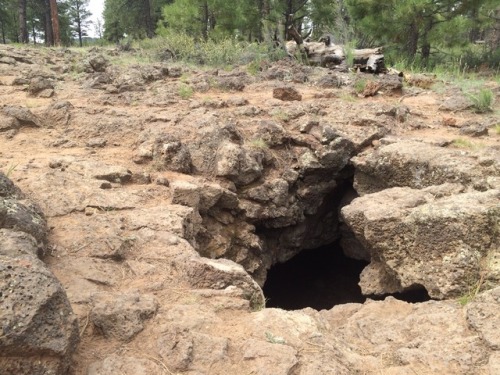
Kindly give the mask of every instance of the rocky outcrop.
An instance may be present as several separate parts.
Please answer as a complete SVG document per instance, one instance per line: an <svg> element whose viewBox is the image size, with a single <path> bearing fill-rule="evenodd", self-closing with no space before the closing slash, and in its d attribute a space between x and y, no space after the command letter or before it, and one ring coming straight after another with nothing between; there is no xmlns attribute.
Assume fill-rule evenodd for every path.
<svg viewBox="0 0 500 375"><path fill-rule="evenodd" d="M353 163L356 169L354 187L360 195L376 192L391 187L401 187L405 186L418 189L434 185L439 185L447 182L454 183L459 183L469 186L481 191L499 186L498 176L500 175L500 161L498 157L498 152L485 150L478 154L466 149L457 149L437 147L428 143L404 140L388 140L388 144L383 145L374 151L370 150L353 158Z"/></svg>
<svg viewBox="0 0 500 375"><path fill-rule="evenodd" d="M384 294L398 292L424 286L432 298L454 298L465 294L482 278L481 274L488 272L484 282L499 282L500 268L491 264L491 259L498 257L497 229L500 221L500 211L498 205L500 193L497 189L484 192L463 192L461 185L442 185L418 190L407 188L392 188L358 198L342 209L343 217L358 239L370 253L371 263L361 274L360 285L364 294Z"/></svg>
<svg viewBox="0 0 500 375"><path fill-rule="evenodd" d="M5 106L2 110L4 114L16 120L19 124L19 126L36 127L41 127L42 125L40 119L36 116L28 109L23 107L17 106Z"/></svg>
<svg viewBox="0 0 500 375"><path fill-rule="evenodd" d="M132 294L124 295L112 295L105 293L101 293L93 296L94 306L91 312L90 319L95 326L98 327L105 337L112 337L122 341L129 341L144 328L144 321L151 318L158 309L158 302L153 296L149 295Z"/></svg>
<svg viewBox="0 0 500 375"><path fill-rule="evenodd" d="M497 337L498 285L498 150L495 132L470 132L465 125L463 137L481 133L481 145L453 142L460 130L442 126L435 93L412 90L401 99L390 96L405 88L397 76L382 76L370 87L373 98L352 97L352 84L361 74L331 75L327 69L305 67L290 60L261 64L258 74L250 76L240 68L230 72L157 64L114 66L109 62L121 57L119 49L93 48L91 53L72 50L48 50L45 57L27 47L18 53L0 44L0 96L6 103L0 114L0 165L15 177L25 195L0 173L1 220L0 239L0 305L10 307L0 318L0 373L68 374L68 357L74 352L74 373L91 375L184 373L189 374L288 374L299 375L346 374L497 374L500 363ZM339 241L348 256L370 262L361 276L362 291L368 295L425 288L435 300L413 305L393 298L340 305L319 312L310 308L295 311L265 308L266 299L261 290L269 267L308 249ZM26 112L24 86L39 79L57 83L58 102L30 98L37 103ZM303 94L301 102L273 99L272 90L285 85ZM463 112L463 123L494 123L475 114ZM330 294L331 284L316 278L304 281ZM197 91L188 99L178 100L185 84ZM38 258L44 254L64 290ZM288 284L288 294L297 301L300 291ZM39 208L25 199L34 198L46 215L48 226ZM135 53L130 50L122 61L130 61ZM75 353L74 349L78 336L83 337ZM37 63L29 67L22 57ZM329 269L330 260L319 267Z"/></svg>
<svg viewBox="0 0 500 375"><path fill-rule="evenodd" d="M43 255L47 247L47 227L43 214L30 202L17 200L23 195L0 171L0 301L2 308L0 323L2 330L0 337L0 367L4 373L27 374L67 374L71 362L71 358L79 339L77 322L62 286L59 282L38 257Z"/></svg>

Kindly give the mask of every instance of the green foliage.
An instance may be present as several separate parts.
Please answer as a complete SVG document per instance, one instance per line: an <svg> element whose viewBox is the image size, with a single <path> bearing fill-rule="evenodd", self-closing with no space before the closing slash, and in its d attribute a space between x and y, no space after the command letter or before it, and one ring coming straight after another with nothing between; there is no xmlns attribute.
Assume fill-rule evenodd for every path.
<svg viewBox="0 0 500 375"><path fill-rule="evenodd" d="M285 122L287 122L291 120L289 113L288 113L281 109L274 109L270 114L277 120Z"/></svg>
<svg viewBox="0 0 500 375"><path fill-rule="evenodd" d="M462 148L468 148L470 149L474 147L474 144L471 142L465 139L461 138L456 138L458 139L453 140L453 144L455 147Z"/></svg>
<svg viewBox="0 0 500 375"><path fill-rule="evenodd" d="M249 144L250 144L251 147L258 149L262 149L262 150L270 148L269 147L269 146L264 139L260 138L256 138L258 139L252 139Z"/></svg>
<svg viewBox="0 0 500 375"><path fill-rule="evenodd" d="M225 68L229 66L252 63L254 67L255 72L268 61L274 61L285 57L286 53L280 48L276 49L265 43L258 44L239 41L233 38L226 38L216 41L211 39L207 40L196 40L191 36L184 32L176 32L169 28L160 27L158 30L159 36L152 39L145 39L134 44L134 47L144 50L144 54L149 54L152 60L161 60L167 58L173 58L174 60L197 65L205 65L213 67Z"/></svg>
<svg viewBox="0 0 500 375"><path fill-rule="evenodd" d="M9 178L15 170L17 168L18 164L11 164L7 170L5 174L7 178Z"/></svg>
<svg viewBox="0 0 500 375"><path fill-rule="evenodd" d="M466 306L469 302L473 301L480 292L491 288L488 282L488 277L491 272L491 264L493 253L489 252L483 259L482 257L479 267L479 271L477 277L472 278L472 276L468 282L469 286L467 292L463 295L457 299L458 303L462 306ZM497 222L497 219L494 221ZM496 227L495 230L496 233Z"/></svg>
<svg viewBox="0 0 500 375"><path fill-rule="evenodd" d="M235 37L241 40L248 38L249 39L257 33L259 22L259 14L258 3L254 1L240 0L227 1L225 0L175 0L171 3L163 7L162 12L163 19L158 28L168 28L176 31L185 33L198 39L209 40L207 39L223 40L229 37Z"/></svg>
<svg viewBox="0 0 500 375"><path fill-rule="evenodd" d="M265 333L266 338L269 343L278 344L282 344L282 345L286 344L286 340L282 337L278 336L276 336L267 330Z"/></svg>
<svg viewBox="0 0 500 375"><path fill-rule="evenodd" d="M156 25L161 16L161 10L163 6L171 2L171 0L106 0L103 14L105 26L104 31L104 38L112 42L116 43L125 36L129 36L135 39L140 39L154 36Z"/></svg>
<svg viewBox="0 0 500 375"><path fill-rule="evenodd" d="M346 63L348 67L352 67L354 62L354 50L356 47L357 41L354 39L345 43L344 47L344 51Z"/></svg>
<svg viewBox="0 0 500 375"><path fill-rule="evenodd" d="M479 113L483 113L493 111L494 94L491 90L487 89L481 89L477 95L470 94L469 96L472 101L475 112Z"/></svg>
<svg viewBox="0 0 500 375"><path fill-rule="evenodd" d="M437 2L426 0L390 0L382 2L375 0L348 0L347 4L351 15L354 21L357 34L361 40L386 47L386 56L389 63L396 58L404 57L420 68L428 68L460 57L471 67L479 65L480 56L488 58L488 64L495 65L495 56L499 53L496 45L489 46L483 45L483 52L479 54L478 48L472 48L470 41L475 41L475 35L482 35L492 26L493 18L487 15L496 7L495 3L489 0L446 0ZM455 48L462 52L458 55L451 51ZM471 51L465 56L464 50Z"/></svg>
<svg viewBox="0 0 500 375"><path fill-rule="evenodd" d="M357 79L354 83L354 89L356 93L361 94L365 89L368 81L364 78L360 78L362 79Z"/></svg>
<svg viewBox="0 0 500 375"><path fill-rule="evenodd" d="M67 0L66 2L68 9L68 14L70 23L70 27L73 37L78 39L80 47L83 46L83 37L87 36L87 30L91 23L89 19L91 17L91 13L88 9L89 4L89 0Z"/></svg>
<svg viewBox="0 0 500 375"><path fill-rule="evenodd" d="M183 84L179 87L178 92L179 96L183 99L188 99L192 97L194 93L193 89L188 85L184 84Z"/></svg>
<svg viewBox="0 0 500 375"><path fill-rule="evenodd" d="M482 143L476 142L472 142L466 139L462 138L458 138L453 140L452 144L454 147L461 148L469 149L470 150L475 151L483 149L486 146Z"/></svg>

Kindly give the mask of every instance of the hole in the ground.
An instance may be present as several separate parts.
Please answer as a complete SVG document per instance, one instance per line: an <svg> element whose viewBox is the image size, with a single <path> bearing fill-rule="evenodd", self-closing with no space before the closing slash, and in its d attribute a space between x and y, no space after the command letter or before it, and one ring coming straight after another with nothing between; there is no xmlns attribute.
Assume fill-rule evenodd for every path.
<svg viewBox="0 0 500 375"><path fill-rule="evenodd" d="M274 265L268 272L266 282L263 289L267 301L266 306L281 308L287 310L295 310L310 307L317 310L329 309L338 304L353 303L364 303L367 297L363 295L358 284L361 271L369 263L346 257L338 243L304 251L288 261L283 263ZM409 302L422 302L430 299L424 287L417 287L409 292L391 294L395 298ZM383 296L369 297L375 299L384 299L387 295Z"/></svg>
<svg viewBox="0 0 500 375"><path fill-rule="evenodd" d="M389 294L380 296L367 296L370 298L376 300L384 300L387 296L391 296L397 299L411 303L416 303L425 302L431 300L431 299L427 291L424 287L420 285L416 285L411 289L404 292L398 293Z"/></svg>
<svg viewBox="0 0 500 375"><path fill-rule="evenodd" d="M361 294L361 290L358 285L360 273L368 263L348 258L344 255L340 246L336 243L332 245L304 251L288 261L283 263L274 265L268 272L266 282L263 289L267 302L266 307L277 307L287 310L294 310L309 307L319 310L324 309L329 309L338 304L354 302L363 303L367 298Z"/></svg>

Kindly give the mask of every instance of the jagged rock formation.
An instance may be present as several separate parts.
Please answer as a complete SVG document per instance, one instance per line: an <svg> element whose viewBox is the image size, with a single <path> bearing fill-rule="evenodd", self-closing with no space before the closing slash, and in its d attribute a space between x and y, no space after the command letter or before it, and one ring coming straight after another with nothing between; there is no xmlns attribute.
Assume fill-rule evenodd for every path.
<svg viewBox="0 0 500 375"><path fill-rule="evenodd" d="M15 268L0 273L38 284L31 287L39 291L32 303L54 296L51 306L70 312L61 283L80 326L68 312L52 319L63 332L55 343L44 336L29 336L44 348L41 364L55 373L66 370L79 333L82 339L74 355L73 371L84 375L185 373L190 374L297 374L406 373L495 374L500 362L496 337L499 271L498 228L498 187L499 155L496 135L481 135L484 145L478 150L453 144L460 131L442 124L437 103L432 97L391 98L402 89L398 77L378 78L368 99L350 96L357 78L283 61L265 68L255 77L241 69L231 72L194 71L183 67L162 65L122 67L109 63L113 51L95 50L84 56L72 51L51 51L51 63L33 50L16 51L0 48L8 63L0 63L0 95L6 104L0 112L0 168L11 171L13 178L39 207L16 203L20 192L9 180L0 179L2 251ZM340 240L346 255L370 262L361 275L361 288L366 295L382 295L422 287L436 300L413 305L390 297L381 301L341 305L325 311L266 309L262 288L269 268L301 252ZM30 93L24 91L35 77L58 81L54 98L32 97L29 111L23 103ZM0 360L0 370L8 366L37 366L37 352L29 349L21 361L12 353ZM303 100L291 102L273 98L273 89L291 85ZM49 266L61 285L35 256L46 254L50 242ZM454 123L459 126L480 115L464 112ZM43 373L43 368L16 367L17 373ZM4 327L5 354L21 348L7 340ZM187 85L195 91L189 100L179 91ZM45 215L50 231L49 238L41 212ZM439 128L439 137L432 134L430 127ZM463 308L454 298L462 297Z"/></svg>
<svg viewBox="0 0 500 375"><path fill-rule="evenodd" d="M0 172L0 303L1 307L0 324L2 328L0 336L0 367L3 373L20 374L67 374L71 362L71 358L79 339L77 322L63 288L43 262L38 258L43 256L47 249L47 228L44 216L37 207L24 196L4 174Z"/></svg>

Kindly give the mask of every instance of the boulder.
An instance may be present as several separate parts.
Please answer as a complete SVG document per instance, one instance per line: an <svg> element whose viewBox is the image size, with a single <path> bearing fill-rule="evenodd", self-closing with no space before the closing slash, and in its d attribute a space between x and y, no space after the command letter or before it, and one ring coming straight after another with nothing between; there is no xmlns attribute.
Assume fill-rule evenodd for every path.
<svg viewBox="0 0 500 375"><path fill-rule="evenodd" d="M0 282L0 295L2 295L2 314L0 318L0 324L3 330L0 340L0 367L5 373L18 374L66 374L71 361L71 356L79 340L77 321L68 301L63 287L41 261L32 255L19 255L15 257L0 255L0 272L3 276ZM25 249L20 252L29 252L34 251ZM17 242L18 246L27 244Z"/></svg>
<svg viewBox="0 0 500 375"><path fill-rule="evenodd" d="M397 141L384 145L374 150L370 150L353 157L352 161L356 169L355 174L354 186L358 194L362 195L375 192L392 187L405 186L417 189L445 183L460 183L482 191L490 187L486 179L490 176L498 176L500 172L500 159L493 157L492 162L486 165L480 162L478 155L466 149L453 149L435 146L428 143L404 140ZM483 150L484 155L498 155L498 153Z"/></svg>
<svg viewBox="0 0 500 375"><path fill-rule="evenodd" d="M473 374L488 361L488 351L476 333L468 327L463 316L464 312L457 302L449 301L432 301L416 304L408 303L389 297L382 301L368 301L364 304L349 304L337 306L330 310L324 310L319 313L323 323L328 325L331 339L340 341L331 343L323 338L314 339L315 347L326 347L332 351L341 350L342 354L334 356L348 365L350 375L357 370L362 373L407 374L411 373L426 374Z"/></svg>
<svg viewBox="0 0 500 375"><path fill-rule="evenodd" d="M265 375L273 373L280 374L291 374L298 365L297 351L292 347L287 345L283 345L278 342L268 342L252 339L248 339L242 349L245 366L248 366L253 370L250 372L258 375Z"/></svg>
<svg viewBox="0 0 500 375"><path fill-rule="evenodd" d="M5 106L2 112L8 116L15 118L19 122L21 126L34 127L41 127L42 125L40 120L28 109L23 107L17 106Z"/></svg>
<svg viewBox="0 0 500 375"><path fill-rule="evenodd" d="M97 361L90 364L86 375L113 375L117 374L128 375L163 375L165 371L161 364L154 360L147 358L142 358L127 356L119 356L114 354L105 358L101 361Z"/></svg>
<svg viewBox="0 0 500 375"><path fill-rule="evenodd" d="M1 116L0 119L0 132L3 132L16 131L20 128L20 124L18 120L17 119L13 117Z"/></svg>
<svg viewBox="0 0 500 375"><path fill-rule="evenodd" d="M33 96L36 96L47 90L54 90L54 86L51 81L42 77L34 77L30 82L28 88L28 93Z"/></svg>
<svg viewBox="0 0 500 375"><path fill-rule="evenodd" d="M198 185L185 181L175 181L170 184L170 186L172 193L172 203L177 204L184 205L189 207L198 208L200 201L200 188Z"/></svg>
<svg viewBox="0 0 500 375"><path fill-rule="evenodd" d="M29 234L39 242L41 251L43 251L47 241L47 227L45 219L38 207L28 202L26 205L13 198L0 198L0 228L5 228L23 232Z"/></svg>
<svg viewBox="0 0 500 375"><path fill-rule="evenodd" d="M469 326L477 332L487 347L497 351L500 350L500 338L497 334L500 323L500 315L496 312L500 311L500 286L476 296L466 307L466 316Z"/></svg>
<svg viewBox="0 0 500 375"><path fill-rule="evenodd" d="M5 198L15 198L20 199L24 198L24 195L18 187L14 185L14 184L1 170L0 173L0 197Z"/></svg>
<svg viewBox="0 0 500 375"><path fill-rule="evenodd" d="M220 337L182 328L175 321L172 327L164 328L158 341L159 354L165 362L167 367L175 371L194 371L194 373L203 373L208 368L212 369L229 362L228 354L229 344L229 339L224 337Z"/></svg>
<svg viewBox="0 0 500 375"><path fill-rule="evenodd" d="M225 142L219 147L216 158L216 176L226 177L232 181L237 185L247 185L261 177L263 170L263 161L264 155L262 150L250 148L251 147L242 147L236 144L229 142Z"/></svg>
<svg viewBox="0 0 500 375"><path fill-rule="evenodd" d="M301 101L302 99L302 95L295 88L286 86L287 87L280 87L273 89L273 98L275 98L284 101Z"/></svg>
<svg viewBox="0 0 500 375"><path fill-rule="evenodd" d="M105 72L105 71L109 64L109 60L104 57L103 55L99 54L100 55L91 56L87 61L87 67L90 68L87 72Z"/></svg>
<svg viewBox="0 0 500 375"><path fill-rule="evenodd" d="M183 173L190 173L193 167L191 159L191 155L187 147L181 142L179 138L166 134L161 134L155 135L148 133L144 133L139 140L140 144L137 148L134 158L134 163L141 164L152 160L157 170L170 170Z"/></svg>
<svg viewBox="0 0 500 375"><path fill-rule="evenodd" d="M128 342L135 336L144 329L144 323L154 315L158 308L158 302L153 296L136 293L128 294L119 294L100 293L94 296L94 305L91 311L90 320L103 334L107 338L114 338L121 341Z"/></svg>
<svg viewBox="0 0 500 375"><path fill-rule="evenodd" d="M48 229L44 217L36 206L27 201L20 202L15 198L22 195L7 177L0 172L0 276L0 298L2 309L0 316L0 367L5 374L44 374L63 375L68 373L72 355L79 340L78 325L63 287L38 257L42 255L46 247Z"/></svg>
<svg viewBox="0 0 500 375"><path fill-rule="evenodd" d="M263 307L265 303L263 292L256 282L252 279L242 266L232 261L225 259L221 259L215 260L203 258L193 258L190 262L186 262L186 274L191 285L196 288L223 289L234 286L242 290L244 298L248 300L251 308L255 309Z"/></svg>
<svg viewBox="0 0 500 375"><path fill-rule="evenodd" d="M432 298L454 298L467 293L470 287L470 280L479 280L484 270L488 259L498 253L496 229L500 219L500 210L498 204L500 190L491 190L484 192L468 192L460 193L460 186L445 184L445 185L417 190L409 188L394 188L356 198L341 210L343 218L357 238L370 253L372 261L361 274L360 286L364 294L383 294L403 291L423 286ZM496 266L489 271L487 278L493 280L499 280L500 268Z"/></svg>

